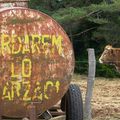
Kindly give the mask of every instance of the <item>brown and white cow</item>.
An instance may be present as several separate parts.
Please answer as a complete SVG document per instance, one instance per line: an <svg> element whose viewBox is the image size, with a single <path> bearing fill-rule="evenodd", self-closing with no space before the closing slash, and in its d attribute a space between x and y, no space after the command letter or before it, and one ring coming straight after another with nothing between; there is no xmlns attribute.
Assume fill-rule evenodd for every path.
<svg viewBox="0 0 120 120"><path fill-rule="evenodd" d="M119 73L120 71L120 48L114 48L110 45L108 45L106 46L104 51L99 59L99 62L103 64L106 64L115 65L116 68Z"/></svg>

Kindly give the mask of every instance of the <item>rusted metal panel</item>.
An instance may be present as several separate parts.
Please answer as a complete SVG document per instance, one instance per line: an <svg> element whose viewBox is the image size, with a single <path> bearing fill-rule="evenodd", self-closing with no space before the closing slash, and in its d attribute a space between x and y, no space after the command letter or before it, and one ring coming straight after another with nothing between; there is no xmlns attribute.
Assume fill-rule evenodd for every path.
<svg viewBox="0 0 120 120"><path fill-rule="evenodd" d="M4 3L4 2L8 3L9 2L29 2L31 0L0 0L0 2Z"/></svg>
<svg viewBox="0 0 120 120"><path fill-rule="evenodd" d="M19 2L16 2L12 3L0 3L0 8L13 7L28 7L28 3L26 2L21 2L17 3Z"/></svg>
<svg viewBox="0 0 120 120"><path fill-rule="evenodd" d="M28 1L30 0L0 0L0 8L11 7L28 7Z"/></svg>
<svg viewBox="0 0 120 120"><path fill-rule="evenodd" d="M36 107L37 113L41 113L48 109L59 101L67 90L70 83L74 68L74 58L73 49L70 41L68 37L62 28L50 17L41 12L25 8L7 8L0 11L0 99L2 102L2 107L3 111L2 112L4 116L19 117L27 116L28 112L27 111L29 104L33 103Z"/></svg>

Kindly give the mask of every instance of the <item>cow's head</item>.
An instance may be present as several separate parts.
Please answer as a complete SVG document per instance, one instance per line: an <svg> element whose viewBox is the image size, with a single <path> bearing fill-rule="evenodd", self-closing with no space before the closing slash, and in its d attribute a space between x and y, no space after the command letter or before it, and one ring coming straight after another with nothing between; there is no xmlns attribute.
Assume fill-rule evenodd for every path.
<svg viewBox="0 0 120 120"><path fill-rule="evenodd" d="M113 54L114 51L111 45L108 45L106 46L104 51L99 59L99 62L105 64L114 64L114 52Z"/></svg>

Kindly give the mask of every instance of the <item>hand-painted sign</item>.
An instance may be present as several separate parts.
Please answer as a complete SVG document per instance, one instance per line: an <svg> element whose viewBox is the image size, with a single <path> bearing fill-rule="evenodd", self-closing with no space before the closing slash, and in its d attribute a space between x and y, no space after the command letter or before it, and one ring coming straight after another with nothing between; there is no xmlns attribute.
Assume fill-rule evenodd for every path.
<svg viewBox="0 0 120 120"><path fill-rule="evenodd" d="M64 31L52 18L48 16L43 13L33 10L25 8L7 8L1 10L0 15L0 99L3 103L3 112L4 116L13 116L18 117L25 116L27 107L32 101L36 106L37 113L41 113L48 109L53 105L57 103L63 96L67 90L70 83L74 68L74 56L72 46L70 41L68 37Z"/></svg>
<svg viewBox="0 0 120 120"><path fill-rule="evenodd" d="M2 99L12 101L10 100L15 100L16 98L25 101L33 101L38 100L49 99L48 94L47 96L46 91L48 91L49 87L55 87L56 89L56 93L60 92L59 91L60 83L59 81L55 81L55 83L51 80L46 81L43 88L42 87L40 82L36 81L34 85L33 91L33 95L31 98L31 92L30 92L32 85L31 87L30 81L32 74L32 59L28 58L25 58L21 59L21 64L18 60L19 64L16 64L16 61L12 60L10 61L11 63L11 74L10 78L11 80L5 84L3 90L3 94ZM42 53L47 57L53 54L54 56L55 48L59 55L61 55L63 54L62 41L62 37L60 36L56 37L55 35L49 36L51 35L41 35L43 36L35 35L26 35L23 37L22 35L21 37L13 34L13 35L2 34L1 37L1 42L0 53L2 56L11 55L14 60L14 55L21 57L22 55L31 54L40 54ZM24 91L24 94L21 94L21 91ZM17 70L18 66L20 69ZM23 79L26 78L27 78L27 80ZM40 90L43 89L43 91Z"/></svg>
<svg viewBox="0 0 120 120"><path fill-rule="evenodd" d="M8 54L12 55L16 55L21 53L24 54L30 53L35 54L33 53L41 54L39 53L44 52L46 56L47 54L48 48L52 55L53 52L54 53L55 46L59 54L62 54L62 36L48 35L41 35L41 36L36 34L21 36L14 35L14 34L10 36L11 35L3 34L1 36L1 41L0 54L4 55ZM51 47L51 48L48 47L52 46Z"/></svg>

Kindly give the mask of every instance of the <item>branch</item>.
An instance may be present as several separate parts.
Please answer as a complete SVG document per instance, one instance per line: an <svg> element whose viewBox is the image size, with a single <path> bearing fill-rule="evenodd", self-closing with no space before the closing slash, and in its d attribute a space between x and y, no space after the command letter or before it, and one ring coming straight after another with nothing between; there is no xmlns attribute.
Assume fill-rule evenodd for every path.
<svg viewBox="0 0 120 120"><path fill-rule="evenodd" d="M79 18L82 19L83 19L90 16L94 14L97 14L102 12L102 10L96 10L98 11L93 11L86 15L82 17Z"/></svg>
<svg viewBox="0 0 120 120"><path fill-rule="evenodd" d="M94 27L87 29L82 32L72 35L68 35L71 36L79 36L92 30L97 28L98 27Z"/></svg>

